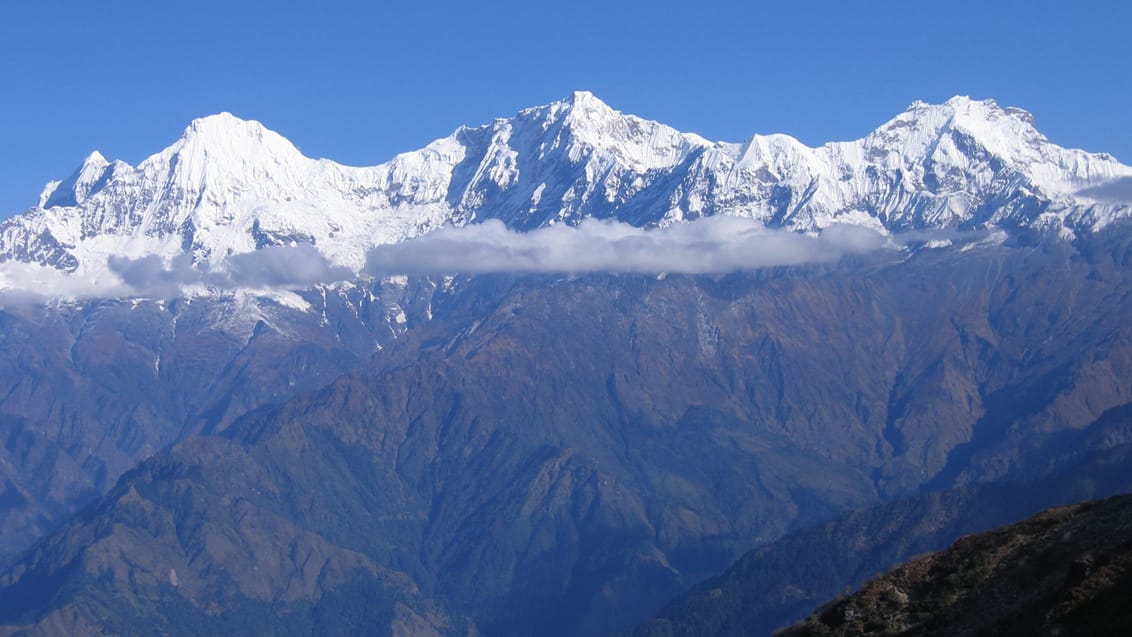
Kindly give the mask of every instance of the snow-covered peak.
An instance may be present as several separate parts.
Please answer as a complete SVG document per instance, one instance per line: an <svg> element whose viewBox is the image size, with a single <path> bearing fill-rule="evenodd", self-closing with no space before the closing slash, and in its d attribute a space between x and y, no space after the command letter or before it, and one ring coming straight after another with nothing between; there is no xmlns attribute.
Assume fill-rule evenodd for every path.
<svg viewBox="0 0 1132 637"><path fill-rule="evenodd" d="M916 102L903 112L881 126L863 140L867 151L877 155L883 153L917 161L929 156L937 147L942 138L957 135L977 145L986 151L1008 160L1015 159L1047 141L1034 127L1033 116L1020 109L1003 109L993 100L976 100L963 96L956 96L939 105Z"/></svg>
<svg viewBox="0 0 1132 637"><path fill-rule="evenodd" d="M266 128L258 121L242 119L226 112L193 120L185 130L176 145L183 148L196 147L234 152L260 151L266 149L281 153L298 154L299 152L290 141L277 133Z"/></svg>
<svg viewBox="0 0 1132 637"><path fill-rule="evenodd" d="M614 120L621 118L625 115L617 111L589 91L577 91L559 103L561 108L567 112L567 122L572 126L583 129L593 126L602 127Z"/></svg>
<svg viewBox="0 0 1132 637"><path fill-rule="evenodd" d="M589 91L583 90L572 91L572 94L565 100L576 104L580 104L589 103L598 107L613 110L606 103Z"/></svg>
<svg viewBox="0 0 1132 637"><path fill-rule="evenodd" d="M97 150L89 154L75 171L66 180L51 182L45 188L39 198L41 207L69 206L78 205L86 200L107 176L111 165Z"/></svg>
<svg viewBox="0 0 1132 637"><path fill-rule="evenodd" d="M573 159L592 149L624 167L640 172L671 167L681 162L694 150L710 147L712 143L697 135L682 132L657 122L617 111L588 91L577 91L567 98L544 107L538 107L521 112L517 119L534 116L542 131L552 132L558 124L562 130L552 142L561 141L564 131L568 136Z"/></svg>
<svg viewBox="0 0 1132 637"><path fill-rule="evenodd" d="M226 112L192 121L177 141L162 151L142 161L137 168L147 181L162 180L164 188L186 193L212 196L222 202L238 192L252 191L258 195L273 196L287 190L302 178L309 160L287 139L256 121L243 120Z"/></svg>
<svg viewBox="0 0 1132 637"><path fill-rule="evenodd" d="M195 241L197 255L216 255L219 248L224 252L254 249L256 242L250 238L238 239L234 235L249 232L257 216L274 216L271 210L279 210L311 188L311 179L318 180L316 161L305 157L290 141L256 121L243 120L226 112L194 120L172 145L142 161L129 177L117 184L123 188L107 194L107 213L87 233L129 233L139 229L149 235L164 235L171 230L192 229L195 240L207 233L224 238L221 244L206 247ZM124 202L135 196L132 192L153 198L144 206ZM131 206L134 217L123 217L120 211ZM262 206L262 215L248 209Z"/></svg>
<svg viewBox="0 0 1132 637"><path fill-rule="evenodd" d="M773 134L771 135L754 135L746 143L741 146L737 154L740 165L750 167L763 167L770 171L771 176L780 176L785 172L814 161L816 150L806 146L798 140L788 135Z"/></svg>
<svg viewBox="0 0 1132 637"><path fill-rule="evenodd" d="M257 121L243 120L228 113L222 113L193 120L176 142L166 149L142 162L139 169L151 164L166 164L173 162L182 166L186 163L192 164L189 173L198 172L206 163L212 164L217 168L233 171L235 176L239 176L239 169L246 168L248 164L279 164L299 162L305 159L300 152L289 140L265 127Z"/></svg>
<svg viewBox="0 0 1132 637"><path fill-rule="evenodd" d="M512 228L526 230L556 224L575 225L589 218L613 219L648 228L716 214L748 217L769 225L808 232L847 222L890 232L922 228L1011 227L1041 228L1064 236L1098 229L1132 212L1115 187L1132 176L1132 169L1105 155L1057 147L1036 130L1029 112L959 96L940 104L915 103L861 140L810 148L788 135L757 135L740 144L710 141L610 107L591 93L579 91L561 100L477 127L463 127L417 151L401 154L383 165L357 168L305 157L291 142L260 124L225 113L194 120L173 144L134 167L92 153L70 177L47 186L36 208L0 224L0 261L22 261L98 280L114 279L110 257L160 257L163 264L186 261L213 272L225 269L231 257L273 246L313 247L332 264L358 270L371 246L413 238L439 227L497 219Z"/></svg>
<svg viewBox="0 0 1132 637"><path fill-rule="evenodd" d="M99 170L107 166L109 163L103 155L98 150L94 150L83 161L79 169L80 172L85 172L92 169L95 170Z"/></svg>
<svg viewBox="0 0 1132 637"><path fill-rule="evenodd" d="M862 140L859 148L869 163L891 170L899 170L918 179L914 184L937 192L965 190L991 179L1014 180L1016 186L1047 200L1071 206L1081 191L1132 174L1129 169L1110 156L1056 146L1037 130L1034 117L1024 109L1001 106L992 99L978 100L963 96L956 96L939 105L917 102Z"/></svg>
<svg viewBox="0 0 1132 637"><path fill-rule="evenodd" d="M269 131L259 122L254 120L245 120L225 111L192 120L185 130L182 136L242 133L258 137Z"/></svg>

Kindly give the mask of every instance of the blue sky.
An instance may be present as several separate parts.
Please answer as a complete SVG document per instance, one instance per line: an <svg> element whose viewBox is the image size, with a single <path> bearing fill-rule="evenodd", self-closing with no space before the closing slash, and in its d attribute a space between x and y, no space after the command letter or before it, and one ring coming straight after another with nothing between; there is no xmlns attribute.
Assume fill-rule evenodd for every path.
<svg viewBox="0 0 1132 637"><path fill-rule="evenodd" d="M0 217L30 206L47 180L66 177L91 150L134 164L174 141L192 118L223 111L260 121L294 141L306 154L356 165L375 164L444 136L460 124L478 124L587 89L617 108L715 139L738 141L754 133L786 132L811 145L859 137L918 99L936 102L961 93L1031 110L1041 131L1059 145L1109 152L1132 163L1131 4L1115 0L936 2L857 1L817 2L536 2L219 2L61 1L7 3L0 24Z"/></svg>

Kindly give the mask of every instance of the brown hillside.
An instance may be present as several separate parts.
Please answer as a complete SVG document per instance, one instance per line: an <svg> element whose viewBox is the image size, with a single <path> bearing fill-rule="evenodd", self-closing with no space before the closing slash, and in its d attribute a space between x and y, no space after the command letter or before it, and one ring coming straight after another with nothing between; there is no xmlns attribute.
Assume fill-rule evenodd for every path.
<svg viewBox="0 0 1132 637"><path fill-rule="evenodd" d="M1132 496L1121 496L1100 501L1048 510L1025 521L993 531L963 538L946 550L915 559L887 574L870 581L858 592L825 607L800 624L777 634L781 637L844 635L1126 635L1132 632L1132 514Z"/></svg>

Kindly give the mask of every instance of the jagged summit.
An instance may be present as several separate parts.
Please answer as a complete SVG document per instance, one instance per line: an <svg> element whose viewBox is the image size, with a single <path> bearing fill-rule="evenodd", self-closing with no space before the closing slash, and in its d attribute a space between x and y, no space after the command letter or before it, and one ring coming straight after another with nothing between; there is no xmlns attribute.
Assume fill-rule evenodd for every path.
<svg viewBox="0 0 1132 637"><path fill-rule="evenodd" d="M519 114L547 111L555 113L566 112L571 113L575 112L582 113L599 114L604 118L612 117L621 114L590 91L578 90L563 98L546 105L530 107L522 110ZM584 116L579 118L584 119Z"/></svg>
<svg viewBox="0 0 1132 637"><path fill-rule="evenodd" d="M461 225L493 218L522 231L554 224L576 224L589 217L615 219L638 226L666 225L703 216L730 215L752 218L773 227L812 232L838 222L865 225L888 233L927 228L1001 227L1038 229L1062 236L1094 231L1131 213L1128 202L1088 195L1132 175L1132 169L1105 155L1057 147L1037 131L1029 112L959 95L941 104L915 103L862 139L810 148L788 135L755 135L743 143L714 142L612 108L591 93L580 90L561 100L474 128L463 127L420 150L402 154L379 166L357 168L305 157L291 142L260 124L223 113L194 120L172 145L133 167L92 154L70 178L47 185L36 208L0 223L0 259L104 277L108 255L158 256L167 261L185 253L196 263L217 267L227 256L275 245L311 245L336 264L358 269L369 247L417 236L446 224Z"/></svg>
<svg viewBox="0 0 1132 637"><path fill-rule="evenodd" d="M50 182L41 193L39 207L73 206L78 205L84 201L103 179L111 165L99 151L95 150L88 155L74 172L65 180Z"/></svg>
<svg viewBox="0 0 1132 637"><path fill-rule="evenodd" d="M529 111L536 111L542 109L549 109L559 111L577 111L583 113L600 113L605 116L612 116L618 112L590 91L580 90L574 92L562 99L545 106L537 106L524 110Z"/></svg>
<svg viewBox="0 0 1132 637"><path fill-rule="evenodd" d="M95 165L104 166L109 163L103 155L97 150L93 150L84 160L80 167L80 171L84 169L89 165Z"/></svg>
<svg viewBox="0 0 1132 637"><path fill-rule="evenodd" d="M588 91L578 91L566 98L547 105L522 110L515 118L496 121L496 129L508 131L506 136L537 147L539 156L548 156L548 152L564 148L574 162L592 151L606 154L608 159L634 171L641 172L669 167L677 164L695 150L710 147L712 143L697 135L684 133L665 125L616 110Z"/></svg>
<svg viewBox="0 0 1132 637"><path fill-rule="evenodd" d="M884 125L882 129L900 122L916 123L919 128L941 130L953 127L965 127L973 133L986 133L1000 129L1017 136L1040 135L1035 127L1033 115L1022 109L1014 107L1002 107L993 99L976 100L966 96L955 96L940 104L930 104L918 101Z"/></svg>
<svg viewBox="0 0 1132 637"><path fill-rule="evenodd" d="M1011 161L1016 161L1024 156L1027 150L1049 141L1034 127L1034 117L1026 111L1016 108L1002 108L993 100L976 100L963 96L956 96L939 105L916 102L905 111L883 125L865 139L875 143L900 143L899 151L908 156L917 156L924 153L942 137L954 133L964 135L980 145L987 151Z"/></svg>
<svg viewBox="0 0 1132 637"><path fill-rule="evenodd" d="M565 101L569 101L575 103L575 104L585 102L595 102L608 108L604 101L603 101L590 91L586 90L575 90Z"/></svg>

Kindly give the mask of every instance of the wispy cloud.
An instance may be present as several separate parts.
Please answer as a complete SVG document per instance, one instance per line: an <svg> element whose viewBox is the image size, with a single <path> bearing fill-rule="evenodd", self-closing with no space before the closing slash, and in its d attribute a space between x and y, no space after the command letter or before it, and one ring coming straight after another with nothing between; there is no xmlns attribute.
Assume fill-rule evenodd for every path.
<svg viewBox="0 0 1132 637"><path fill-rule="evenodd" d="M524 233L510 230L497 220L458 228L448 227L402 243L374 247L368 252L366 270L370 275L527 272L720 273L774 266L835 261L849 254L866 253L890 244L879 232L857 226L835 225L816 235L805 235L783 230L770 230L753 220L718 215L659 229L642 229L615 221L585 220L576 227L554 226Z"/></svg>
<svg viewBox="0 0 1132 637"><path fill-rule="evenodd" d="M205 278L209 285L225 288L249 287L254 288L301 288L323 283L328 283L356 278L356 273L347 268L334 265L313 246L301 245L297 246L272 246L252 252L233 255L227 258L218 272Z"/></svg>
<svg viewBox="0 0 1132 637"><path fill-rule="evenodd" d="M162 258L155 254L135 259L111 255L108 260L108 266L135 295L150 295L160 297L176 296L182 286L200 283L204 275L200 270L194 269L190 255L177 255L167 266Z"/></svg>
<svg viewBox="0 0 1132 637"><path fill-rule="evenodd" d="M131 287L114 278L75 275L41 265L10 261L0 264L0 305L19 305L39 303L55 299L69 299L99 297L125 297L133 294Z"/></svg>
<svg viewBox="0 0 1132 637"><path fill-rule="evenodd" d="M280 288L293 289L356 278L356 273L347 268L333 265L312 245L294 246L271 246L252 252L230 255L215 269L194 266L189 255L178 255L168 265L159 257L151 255L137 259L111 257L108 263L110 270L119 276L124 283L139 293L166 294L183 286L200 285L218 289L255 288Z"/></svg>
<svg viewBox="0 0 1132 637"><path fill-rule="evenodd" d="M1093 199L1110 203L1119 203L1132 204L1132 177L1122 177L1106 183L1084 189L1079 194L1084 195Z"/></svg>
<svg viewBox="0 0 1132 637"><path fill-rule="evenodd" d="M186 288L196 287L220 290L249 289L255 290L300 289L319 284L357 279L358 274L348 268L332 265L314 246L275 246L227 257L215 268L194 264L188 254L178 255L169 260L153 254L138 258L110 256L106 264L108 272L100 274L71 274L40 265L12 262L0 264L0 303L12 304L33 303L53 299L130 297L172 298L183 294Z"/></svg>

